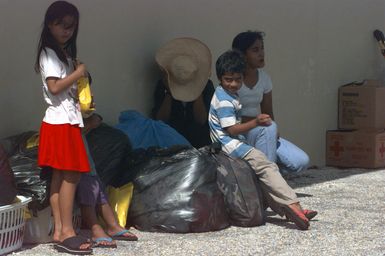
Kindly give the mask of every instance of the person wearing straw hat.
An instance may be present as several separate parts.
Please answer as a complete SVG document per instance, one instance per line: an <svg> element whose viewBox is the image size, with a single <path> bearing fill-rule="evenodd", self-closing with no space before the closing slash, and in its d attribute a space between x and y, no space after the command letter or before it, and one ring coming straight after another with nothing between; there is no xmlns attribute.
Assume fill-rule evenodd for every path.
<svg viewBox="0 0 385 256"><path fill-rule="evenodd" d="M168 42L157 51L155 58L158 65L163 73L163 77L157 84L154 95L154 107L152 113L154 119L161 120L168 124L181 134L196 148L211 144L209 133L208 121L208 111L210 106L210 102L214 92L214 87L212 82L209 78L211 73L211 54L209 49L205 44L198 40L193 38L177 38Z"/></svg>

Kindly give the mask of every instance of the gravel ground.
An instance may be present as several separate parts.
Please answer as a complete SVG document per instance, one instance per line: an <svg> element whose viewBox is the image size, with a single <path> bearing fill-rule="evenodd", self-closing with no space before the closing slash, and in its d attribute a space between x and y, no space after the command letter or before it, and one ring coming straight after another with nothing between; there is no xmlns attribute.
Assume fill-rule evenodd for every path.
<svg viewBox="0 0 385 256"><path fill-rule="evenodd" d="M296 230L295 225L268 211L268 222L264 226L249 228L231 227L222 231L203 233L180 234L150 233L133 230L139 237L139 242L124 242L118 241L118 249L94 249L94 255L227 255L291 255L385 255L385 170L344 169L324 168L308 170L300 174L286 177L290 185L294 187L301 200L302 205L308 208L318 210L319 214L311 223L311 228L307 231ZM24 247L19 251L11 255L58 255L51 244L41 244L36 246Z"/></svg>

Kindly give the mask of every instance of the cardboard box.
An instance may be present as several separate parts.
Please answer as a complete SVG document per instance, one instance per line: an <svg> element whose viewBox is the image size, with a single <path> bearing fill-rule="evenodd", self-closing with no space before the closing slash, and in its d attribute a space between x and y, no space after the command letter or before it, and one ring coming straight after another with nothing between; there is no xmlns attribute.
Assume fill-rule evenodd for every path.
<svg viewBox="0 0 385 256"><path fill-rule="evenodd" d="M352 131L346 130L334 130L332 131L327 131L326 136L326 165L330 166L345 167L375 168L385 167L385 130L374 131L356 130Z"/></svg>
<svg viewBox="0 0 385 256"><path fill-rule="evenodd" d="M385 87L382 81L374 80L367 80L360 83L353 83L339 87L339 102L338 125L339 129L385 129Z"/></svg>

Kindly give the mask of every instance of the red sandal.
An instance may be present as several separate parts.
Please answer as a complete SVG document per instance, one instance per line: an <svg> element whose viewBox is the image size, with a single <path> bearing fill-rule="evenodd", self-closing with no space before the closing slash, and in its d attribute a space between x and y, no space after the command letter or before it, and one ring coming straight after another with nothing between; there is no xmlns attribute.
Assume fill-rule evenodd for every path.
<svg viewBox="0 0 385 256"><path fill-rule="evenodd" d="M308 220L310 220L314 218L318 213L318 212L313 210L303 209L302 212Z"/></svg>
<svg viewBox="0 0 385 256"><path fill-rule="evenodd" d="M287 219L290 221L294 222L299 229L303 230L307 230L309 227L310 226L309 221L302 211L298 209L290 207L290 206L287 205L282 208Z"/></svg>

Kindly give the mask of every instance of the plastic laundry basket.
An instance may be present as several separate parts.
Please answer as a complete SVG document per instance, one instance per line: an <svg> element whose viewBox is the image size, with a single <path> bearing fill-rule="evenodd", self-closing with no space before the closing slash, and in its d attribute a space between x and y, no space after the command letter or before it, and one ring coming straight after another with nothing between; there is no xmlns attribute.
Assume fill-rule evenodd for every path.
<svg viewBox="0 0 385 256"><path fill-rule="evenodd" d="M32 199L22 196L16 196L21 201L12 204L0 207L0 255L7 253L21 248L23 242L25 222L25 210L28 203Z"/></svg>

